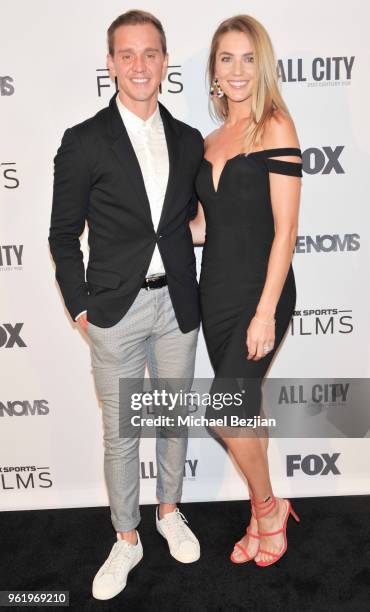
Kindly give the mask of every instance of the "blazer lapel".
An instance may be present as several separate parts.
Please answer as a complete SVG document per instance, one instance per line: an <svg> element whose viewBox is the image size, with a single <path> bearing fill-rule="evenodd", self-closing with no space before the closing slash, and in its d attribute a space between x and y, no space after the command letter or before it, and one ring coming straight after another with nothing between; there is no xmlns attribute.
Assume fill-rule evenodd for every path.
<svg viewBox="0 0 370 612"><path fill-rule="evenodd" d="M175 194L176 186L180 168L180 161L183 145L180 131L174 119L167 109L159 102L159 108L164 128L168 151L169 161L169 176L164 201L158 227L158 232L162 228L165 218Z"/></svg>
<svg viewBox="0 0 370 612"><path fill-rule="evenodd" d="M117 107L116 100L116 93L110 101L110 116L111 120L112 148L120 163L122 170L135 188L139 200L142 204L152 224L150 204L147 195L144 182L139 163L127 132ZM175 194L176 186L180 168L180 160L183 147L180 130L171 114L160 102L159 107L164 128L168 151L169 161L169 176L163 205L157 232L160 231Z"/></svg>
<svg viewBox="0 0 370 612"><path fill-rule="evenodd" d="M139 163L130 139L119 112L116 102L116 95L110 100L110 109L112 142L111 147L119 162L122 170L125 174L127 178L132 184L137 193L139 202L141 202L145 211L149 216L152 223L150 204L148 199L142 174Z"/></svg>

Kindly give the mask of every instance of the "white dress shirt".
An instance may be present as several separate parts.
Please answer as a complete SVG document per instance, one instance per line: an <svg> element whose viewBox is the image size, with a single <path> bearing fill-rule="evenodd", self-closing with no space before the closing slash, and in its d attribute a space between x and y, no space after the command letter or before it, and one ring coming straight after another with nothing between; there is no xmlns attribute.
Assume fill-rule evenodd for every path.
<svg viewBox="0 0 370 612"><path fill-rule="evenodd" d="M118 109L137 157L142 174L146 191L148 197L154 229L157 230L163 206L169 175L169 164L167 144L163 124L158 105L154 113L145 121L126 108L117 95L116 100ZM163 262L157 244L156 244L146 276L165 274ZM75 320L86 312L86 310L78 314Z"/></svg>
<svg viewBox="0 0 370 612"><path fill-rule="evenodd" d="M117 95L116 100L117 106L127 131L137 157L143 177L146 191L149 201L154 229L157 230L163 206L169 175L169 163L167 145L164 129L158 105L153 115L145 121L126 108ZM153 254L146 276L165 274L163 263L159 252L158 245L156 245Z"/></svg>

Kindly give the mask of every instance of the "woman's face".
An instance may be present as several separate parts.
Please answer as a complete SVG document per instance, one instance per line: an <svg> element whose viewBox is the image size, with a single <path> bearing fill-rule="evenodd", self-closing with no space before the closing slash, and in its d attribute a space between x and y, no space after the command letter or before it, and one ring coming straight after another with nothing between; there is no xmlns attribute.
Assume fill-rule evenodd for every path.
<svg viewBox="0 0 370 612"><path fill-rule="evenodd" d="M220 40L216 54L215 69L215 76L218 80L221 87L228 99L237 102L242 102L251 97L254 74L254 55L251 43L247 35L242 32L232 31L223 35Z"/></svg>

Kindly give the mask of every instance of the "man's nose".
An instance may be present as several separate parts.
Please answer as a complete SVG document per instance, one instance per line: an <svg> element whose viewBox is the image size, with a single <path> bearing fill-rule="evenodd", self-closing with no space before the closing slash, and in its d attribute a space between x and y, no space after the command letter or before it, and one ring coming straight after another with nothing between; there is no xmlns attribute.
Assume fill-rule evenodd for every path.
<svg viewBox="0 0 370 612"><path fill-rule="evenodd" d="M144 71L146 67L145 60L145 58L139 55L140 56L136 56L134 61L133 68L135 71L140 72Z"/></svg>

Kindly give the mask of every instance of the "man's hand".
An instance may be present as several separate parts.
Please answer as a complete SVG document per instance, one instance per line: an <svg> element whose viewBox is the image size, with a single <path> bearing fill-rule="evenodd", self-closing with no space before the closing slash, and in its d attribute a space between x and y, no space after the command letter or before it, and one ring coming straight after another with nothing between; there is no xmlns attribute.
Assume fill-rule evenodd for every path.
<svg viewBox="0 0 370 612"><path fill-rule="evenodd" d="M77 323L82 331L86 333L87 333L88 323L87 318L87 314L85 313L79 316L77 320Z"/></svg>

